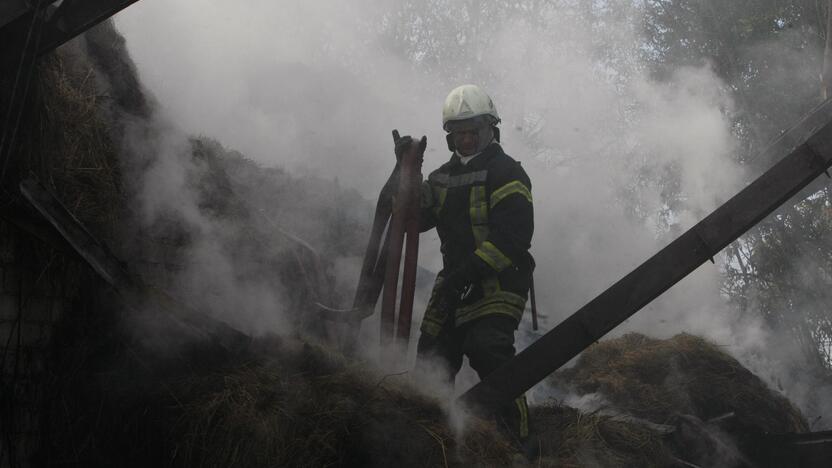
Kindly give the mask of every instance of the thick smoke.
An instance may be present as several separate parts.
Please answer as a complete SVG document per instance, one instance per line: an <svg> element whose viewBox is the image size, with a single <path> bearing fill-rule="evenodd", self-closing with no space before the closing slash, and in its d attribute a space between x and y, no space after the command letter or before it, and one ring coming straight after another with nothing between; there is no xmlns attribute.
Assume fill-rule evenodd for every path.
<svg viewBox="0 0 832 468"><path fill-rule="evenodd" d="M284 311L285 292L268 260L278 257L285 247L285 239L277 237L266 242L256 241L255 231L262 228L262 221L251 213L231 189L223 171L217 167L216 159L221 148L210 140L191 138L160 112L158 104L142 87L133 74L133 64L119 42L120 36L112 30L112 24L105 23L61 49L68 64L92 75L97 81L99 92L111 98L102 105L120 158L131 209L122 226L122 244L115 246L120 255L127 259L134 273L138 273L154 287L160 286L179 300L254 336L289 329ZM137 336L147 344L164 349L172 348L169 337L157 339L161 328L156 319L140 314L130 318ZM149 303L147 312L153 312L157 304Z"/></svg>
<svg viewBox="0 0 832 468"><path fill-rule="evenodd" d="M393 164L390 129L429 137L424 174L449 158L439 120L442 98L453 86L467 82L480 84L493 96L503 119L502 138L506 152L522 162L532 179L536 216L534 246L538 299L544 327L551 328L739 190L749 177L733 160L738 145L730 126L734 106L727 88L707 64L681 68L659 82L647 73L637 5L599 32L579 6L545 10L539 15L510 15L480 31L488 38L467 37L465 31L431 30L456 26L454 22L420 26L440 49L464 48L468 55L438 64L389 42L402 5L372 0L304 2L156 2L145 0L118 15L116 23L125 35L143 81L158 98L165 115L185 132L210 135L263 164L334 179L373 200ZM710 338L744 361L774 384L780 370L765 369L758 358L770 334L756 319L739 316L724 302L719 265L706 264L613 333L636 331L662 337L685 331ZM161 177L148 177L147 191L170 201L181 187L180 169L157 167ZM435 273L441 266L435 232L422 235L420 264ZM478 6L460 2L425 2L463 24ZM358 258L346 256L333 260L344 288L354 284ZM282 219L279 223L292 227L294 220ZM194 252L200 262L206 252Z"/></svg>
<svg viewBox="0 0 832 468"><path fill-rule="evenodd" d="M162 116L151 115L150 120L127 123L124 153L143 168L133 173L142 190L137 197L141 226L162 242L147 248L151 256L176 265L177 271L173 292L195 306L251 335L279 332L288 328L285 312L285 295L280 283L264 263L281 251L283 238L276 237L266 245L255 245L250 234L252 223L259 224L256 218L242 217L218 197L233 195L220 190L226 187L211 186L214 174L208 161L196 158L194 142ZM165 245L166 236L184 236L183 240L171 239L173 245ZM259 269L262 276L252 276L250 271Z"/></svg>

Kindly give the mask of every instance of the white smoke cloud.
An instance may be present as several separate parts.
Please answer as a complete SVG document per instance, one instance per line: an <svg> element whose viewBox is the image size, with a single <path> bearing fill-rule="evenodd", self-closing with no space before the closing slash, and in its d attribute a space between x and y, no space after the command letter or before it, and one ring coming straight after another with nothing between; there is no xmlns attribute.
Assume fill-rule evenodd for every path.
<svg viewBox="0 0 832 468"><path fill-rule="evenodd" d="M593 30L579 8L547 9L538 18L508 18L488 28L489 39L463 36L437 47L474 47L467 61L422 68L384 42L399 4L374 0L352 2L256 1L242 3L144 0L115 17L143 79L171 120L186 132L210 135L262 163L332 178L374 200L393 163L390 129L428 136L425 175L448 158L439 122L442 99L448 90L447 75L482 85L493 97L503 118L503 141L506 151L524 164L534 186L536 225L534 245L539 310L546 315L544 326L554 326L740 189L748 177L731 157L736 148L730 118L734 105L725 85L707 65L683 68L661 82L650 77L642 60L637 3L617 22L606 22L603 31ZM685 331L711 338L742 358L763 349L768 333L759 321L740 317L725 304L718 267L706 264L613 333L639 331L662 337ZM646 169L652 177L666 173L678 175L679 204L672 208L671 230L660 229L665 200L656 181L636 184ZM178 170L160 166L147 190L169 200L168 187L182 182ZM436 272L441 266L437 237L433 231L421 237L420 264ZM466 18L467 2L440 2L450 18ZM336 259L336 270L355 274L357 258ZM635 217L622 200L625 191L642 211Z"/></svg>
<svg viewBox="0 0 832 468"><path fill-rule="evenodd" d="M180 264L175 285L166 285L172 292L196 307L250 335L281 332L288 329L283 288L274 278L251 278L246 276L247 270L258 260L246 257L249 253L231 250L240 239L245 239L247 226L237 225L213 215L202 206L206 203L195 185L211 173L205 162L195 158L192 144L187 135L165 120L164 116L153 114L148 121L136 120L127 122L123 157L135 159L130 163L135 167L142 167L140 171L133 170L131 183L140 188L136 199L141 215L140 225L149 231L174 226L188 237L175 256L167 257L166 261ZM276 239L268 248L276 249L281 239ZM151 242L146 245L151 251L160 249ZM271 251L260 251L264 260ZM164 247L154 255L165 255Z"/></svg>

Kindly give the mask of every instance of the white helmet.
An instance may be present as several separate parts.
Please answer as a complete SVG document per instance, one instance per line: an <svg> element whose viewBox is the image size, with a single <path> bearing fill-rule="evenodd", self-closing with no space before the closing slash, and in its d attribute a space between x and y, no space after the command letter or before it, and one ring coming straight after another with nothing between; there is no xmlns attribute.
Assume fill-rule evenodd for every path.
<svg viewBox="0 0 832 468"><path fill-rule="evenodd" d="M500 119L492 100L482 89L475 85L463 85L456 88L450 92L445 101L443 108L443 128L447 131L447 125L449 121L465 120L479 116L490 116L493 120L492 124L500 123Z"/></svg>

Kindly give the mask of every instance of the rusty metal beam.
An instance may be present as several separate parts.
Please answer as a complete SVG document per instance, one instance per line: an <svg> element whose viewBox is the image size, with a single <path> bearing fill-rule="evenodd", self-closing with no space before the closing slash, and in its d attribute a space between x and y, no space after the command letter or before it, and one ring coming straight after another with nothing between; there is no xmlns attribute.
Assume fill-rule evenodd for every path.
<svg viewBox="0 0 832 468"><path fill-rule="evenodd" d="M380 192L376 207L370 236L363 260L360 276L353 303L353 308L356 312L353 321L357 323L373 314L384 282L384 275L389 249L389 229L387 229L392 211L392 198L395 191L396 183L400 175L400 165L397 164ZM388 234L384 237L385 229Z"/></svg>
<svg viewBox="0 0 832 468"><path fill-rule="evenodd" d="M402 192L408 194L405 198L404 227L406 238L402 278L402 288L396 334L399 346L406 350L409 343L411 328L413 303L415 294L420 226L421 221L420 210L420 193L423 177L421 172L424 148L413 148L403 155Z"/></svg>
<svg viewBox="0 0 832 468"><path fill-rule="evenodd" d="M396 305L398 294L399 277L404 241L406 219L409 202L408 192L400 181L399 185L398 198L395 202L395 207L391 218L389 230L390 241L382 293L382 302L380 318L380 342L382 355L388 352L387 347L393 340L395 331ZM401 176L402 180L410 175L411 169L403 160Z"/></svg>
<svg viewBox="0 0 832 468"><path fill-rule="evenodd" d="M832 165L832 101L827 101L812 112L765 151L762 156L765 161L782 159L739 193L678 238L500 367L460 397L460 401L475 408L491 408L518 397L552 373L682 279L787 201Z"/></svg>
<svg viewBox="0 0 832 468"><path fill-rule="evenodd" d="M342 340L341 347L344 353L352 356L356 351L358 335L362 320L372 315L380 297L386 274L386 267L390 250L391 240L390 220L393 208L393 197L397 189L397 184L400 177L401 165L397 162L388 179L380 191L375 208L373 223L364 256L358 283L353 302L353 308ZM392 134L394 143L400 138L397 130L393 130Z"/></svg>

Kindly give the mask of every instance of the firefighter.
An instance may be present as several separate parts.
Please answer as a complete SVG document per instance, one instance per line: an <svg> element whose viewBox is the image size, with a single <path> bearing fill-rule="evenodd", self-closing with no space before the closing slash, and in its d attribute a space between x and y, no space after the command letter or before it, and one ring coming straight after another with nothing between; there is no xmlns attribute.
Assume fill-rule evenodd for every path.
<svg viewBox="0 0 832 468"><path fill-rule="evenodd" d="M450 160L431 173L422 187L422 232L436 228L441 241L443 268L437 277L422 324L417 349L417 371L438 363L440 370L452 385L465 357L481 379L515 355L514 336L526 304L534 261L528 252L533 232L533 210L530 180L520 164L506 154L500 144L499 115L490 97L476 85L463 85L450 92L443 106L443 125L449 150L453 153ZM521 442L528 437L528 409L524 396L505 407L492 409L500 425ZM398 159L414 141L409 137L402 137L395 146Z"/></svg>

